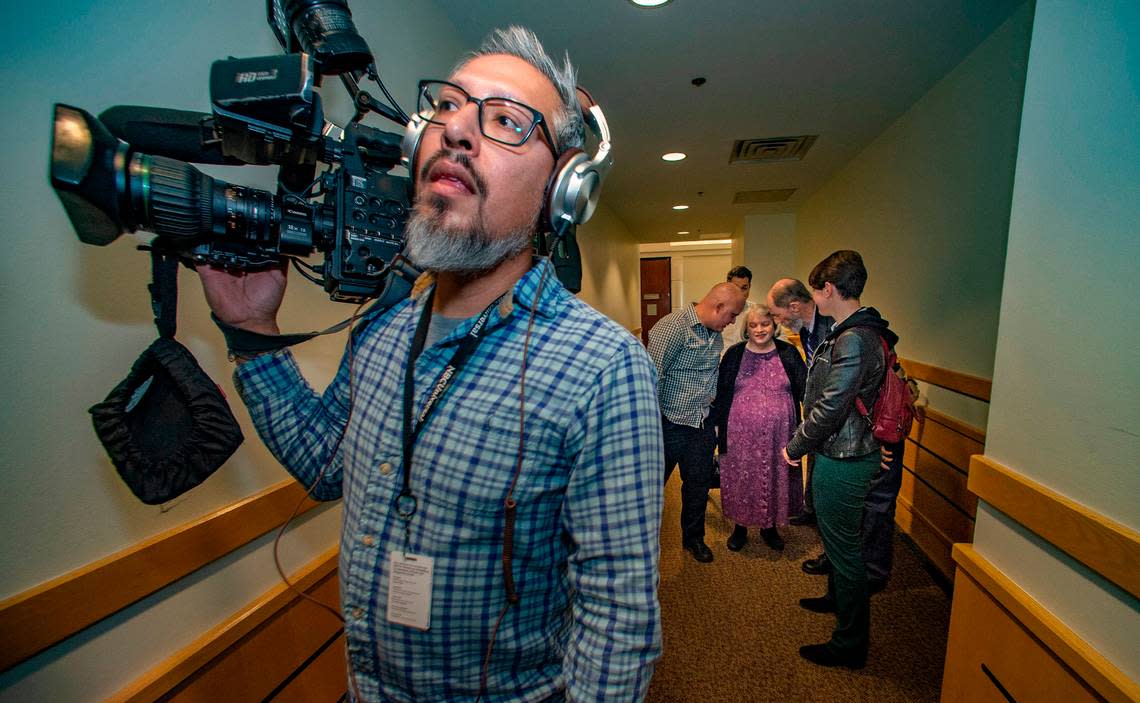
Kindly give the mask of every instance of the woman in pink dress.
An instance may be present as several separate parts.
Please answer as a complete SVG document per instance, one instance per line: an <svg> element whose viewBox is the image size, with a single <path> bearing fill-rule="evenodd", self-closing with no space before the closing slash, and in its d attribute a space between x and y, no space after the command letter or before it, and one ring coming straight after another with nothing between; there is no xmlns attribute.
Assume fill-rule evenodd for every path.
<svg viewBox="0 0 1140 703"><path fill-rule="evenodd" d="M788 525L788 519L802 504L802 481L799 467L788 466L781 454L800 420L800 405L804 392L807 370L799 351L789 343L775 338L777 326L767 306L758 305L747 310L746 341L731 347L721 360L716 397L710 413L717 427L722 509L725 516L737 524L726 544L731 551L739 551L747 542L748 527L760 528L761 539L773 550L782 550L785 544L776 527Z"/></svg>

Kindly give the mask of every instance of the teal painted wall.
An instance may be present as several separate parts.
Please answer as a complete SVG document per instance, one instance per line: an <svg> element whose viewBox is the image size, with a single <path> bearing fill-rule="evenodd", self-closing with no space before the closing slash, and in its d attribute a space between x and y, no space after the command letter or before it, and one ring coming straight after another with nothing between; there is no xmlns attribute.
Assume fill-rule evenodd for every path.
<svg viewBox="0 0 1140 703"><path fill-rule="evenodd" d="M813 266L836 249L858 249L870 272L862 302L877 307L900 335L899 355L979 376L991 377L997 328L1013 172L1032 9L1024 5L805 203L797 213L795 256L797 276L805 281ZM985 428L985 405L935 389L928 389L932 406Z"/></svg>
<svg viewBox="0 0 1140 703"><path fill-rule="evenodd" d="M1140 6L1135 2L1038 0L1033 30L1013 198L986 454L1002 464L1134 530L1140 529L1140 334L1140 34ZM1134 680L1140 680L1140 602L1052 548L991 507L981 505L974 542L982 554Z"/></svg>

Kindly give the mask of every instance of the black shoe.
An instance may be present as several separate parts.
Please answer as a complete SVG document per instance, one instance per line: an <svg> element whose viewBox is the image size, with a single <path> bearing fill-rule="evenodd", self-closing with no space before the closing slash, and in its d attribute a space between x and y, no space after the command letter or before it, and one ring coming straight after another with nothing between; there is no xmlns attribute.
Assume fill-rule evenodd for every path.
<svg viewBox="0 0 1140 703"><path fill-rule="evenodd" d="M866 666L866 655L855 655L851 654L845 655L833 653L826 644L813 644L800 647L799 652L800 656L810 662L824 667L836 667L841 666L853 669L860 669Z"/></svg>
<svg viewBox="0 0 1140 703"><path fill-rule="evenodd" d="M825 597L807 598L800 598L799 605L806 610L817 613L835 613L837 610L836 601L830 597L824 596Z"/></svg>
<svg viewBox="0 0 1140 703"><path fill-rule="evenodd" d="M781 551L785 548L785 543L775 527L760 529L760 535L767 546L773 550L777 551Z"/></svg>
<svg viewBox="0 0 1140 703"><path fill-rule="evenodd" d="M729 550L734 551L740 551L748 542L747 528L738 524L727 541L726 545Z"/></svg>
<svg viewBox="0 0 1140 703"><path fill-rule="evenodd" d="M873 595L883 591L886 589L887 583L885 580L868 580L868 595Z"/></svg>
<svg viewBox="0 0 1140 703"><path fill-rule="evenodd" d="M789 523L794 526L809 526L817 524L817 518L815 512L805 512L790 518Z"/></svg>
<svg viewBox="0 0 1140 703"><path fill-rule="evenodd" d="M693 542L682 545L691 553L696 561L703 563L708 563L713 561L714 557L710 549L703 541Z"/></svg>
<svg viewBox="0 0 1140 703"><path fill-rule="evenodd" d="M805 560L802 564L801 567L804 572L811 575L824 575L832 573L832 566L826 554L822 553L817 558Z"/></svg>

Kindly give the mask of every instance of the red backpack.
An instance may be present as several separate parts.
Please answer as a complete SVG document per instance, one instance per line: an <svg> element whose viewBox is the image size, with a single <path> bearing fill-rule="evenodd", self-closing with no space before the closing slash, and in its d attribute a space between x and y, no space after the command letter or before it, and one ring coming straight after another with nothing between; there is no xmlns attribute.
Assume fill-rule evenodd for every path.
<svg viewBox="0 0 1140 703"><path fill-rule="evenodd" d="M917 384L907 378L897 361L897 356L880 335L884 356L885 368L884 376L876 402L869 413L862 399L856 397L856 406L859 412L871 425L874 438L884 444L894 444L902 441L908 436L916 414Z"/></svg>

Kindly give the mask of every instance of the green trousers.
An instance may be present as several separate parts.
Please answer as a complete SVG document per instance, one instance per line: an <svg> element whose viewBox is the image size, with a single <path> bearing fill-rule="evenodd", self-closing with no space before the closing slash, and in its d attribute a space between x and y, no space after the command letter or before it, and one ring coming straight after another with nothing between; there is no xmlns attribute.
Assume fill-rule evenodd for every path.
<svg viewBox="0 0 1140 703"><path fill-rule="evenodd" d="M862 522L864 503L871 481L880 469L880 453L876 451L864 456L845 459L836 459L817 454L814 458L812 485L817 518L824 549L833 567L828 584L829 595L836 601L837 623L828 647L834 654L865 656L869 647L870 631L870 608L866 569L862 552Z"/></svg>

